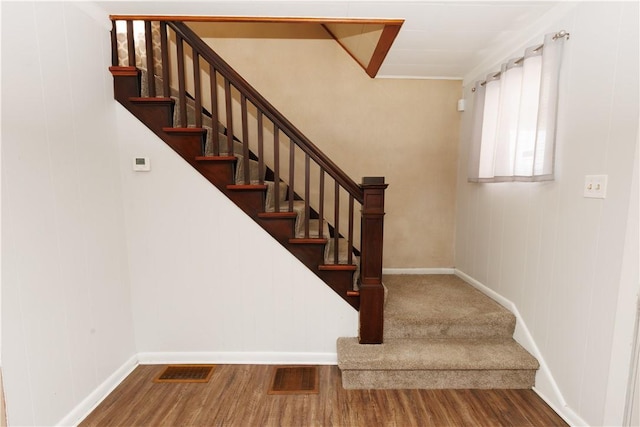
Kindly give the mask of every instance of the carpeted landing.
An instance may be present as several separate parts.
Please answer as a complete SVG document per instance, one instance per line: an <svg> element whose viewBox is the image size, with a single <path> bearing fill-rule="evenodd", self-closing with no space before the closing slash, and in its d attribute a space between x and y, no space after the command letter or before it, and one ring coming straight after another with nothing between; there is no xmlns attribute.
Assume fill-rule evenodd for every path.
<svg viewBox="0 0 640 427"><path fill-rule="evenodd" d="M384 275L383 280L388 292L385 306L384 345L360 345L357 338L339 338L337 344L338 364L342 372L343 387L347 389L417 389L466 388L488 389L493 388L532 388L539 362L511 338L515 327L515 316L497 303L454 275Z"/></svg>

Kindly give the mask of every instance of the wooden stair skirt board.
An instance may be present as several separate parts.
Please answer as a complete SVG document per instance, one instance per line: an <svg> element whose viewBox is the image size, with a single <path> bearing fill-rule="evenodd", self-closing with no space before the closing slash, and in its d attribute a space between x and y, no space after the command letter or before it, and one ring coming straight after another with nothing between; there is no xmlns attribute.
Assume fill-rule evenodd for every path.
<svg viewBox="0 0 640 427"><path fill-rule="evenodd" d="M309 237L304 239L305 203L301 200L294 200L293 205L293 212L289 212L289 202L284 198L289 195L287 184L280 183L280 212L275 212L274 183L263 176L260 181L256 160L250 160L252 182L244 185L243 156L237 153L230 157L222 149L219 156L203 155L203 146L208 137L207 129L191 127L182 128L170 127L176 119L174 111L175 100L167 98L149 98L139 97L139 87L135 84L136 76L129 67L110 67L114 77L114 91L117 100L163 140L178 154L228 197L249 216L259 224L354 308L359 309L359 297L353 293L358 272L359 257L354 254L352 264L347 264L345 248L346 239L340 238L340 252L338 258L338 265L334 265L334 240L330 233L329 224L324 220L323 234L325 238L318 238L319 219L309 219ZM123 68L130 73L122 73Z"/></svg>

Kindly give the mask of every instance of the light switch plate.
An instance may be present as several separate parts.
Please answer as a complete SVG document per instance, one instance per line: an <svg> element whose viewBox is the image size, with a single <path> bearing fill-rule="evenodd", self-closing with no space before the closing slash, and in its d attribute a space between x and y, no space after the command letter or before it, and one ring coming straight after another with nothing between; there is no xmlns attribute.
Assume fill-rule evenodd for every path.
<svg viewBox="0 0 640 427"><path fill-rule="evenodd" d="M585 175L584 192L584 198L598 198L603 199L606 197L607 187L608 175Z"/></svg>

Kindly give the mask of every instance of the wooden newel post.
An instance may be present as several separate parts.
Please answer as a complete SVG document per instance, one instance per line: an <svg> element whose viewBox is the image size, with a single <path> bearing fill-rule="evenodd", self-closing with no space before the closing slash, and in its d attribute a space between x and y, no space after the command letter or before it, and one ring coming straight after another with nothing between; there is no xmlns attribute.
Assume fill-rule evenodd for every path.
<svg viewBox="0 0 640 427"><path fill-rule="evenodd" d="M362 187L364 194L364 200L362 208L361 243L360 303L359 316L360 324L359 339L361 344L379 344L383 342L383 321L384 289L382 285L383 230L384 220L384 193L387 186L383 177L365 177L362 181Z"/></svg>

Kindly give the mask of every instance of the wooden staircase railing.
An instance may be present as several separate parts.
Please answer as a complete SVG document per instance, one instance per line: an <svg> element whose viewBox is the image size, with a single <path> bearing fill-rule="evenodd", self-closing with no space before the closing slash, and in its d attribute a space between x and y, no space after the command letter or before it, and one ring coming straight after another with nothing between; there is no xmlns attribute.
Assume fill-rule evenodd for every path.
<svg viewBox="0 0 640 427"><path fill-rule="evenodd" d="M256 216L291 216L294 212L294 203L304 204L302 235L290 239L290 243L333 244L333 257L319 266L320 270L354 270L355 256L360 255L358 287L342 297L359 298L359 307L361 343L382 343L384 290L382 284L382 260L385 181L380 177L364 177L361 185L357 184L202 40L183 22L164 20L157 21L152 17L112 17L112 72L114 76L139 78L143 69L142 93L126 99L116 93L116 98L131 109L131 104L147 97L150 104L174 103L179 112L173 120L172 138L176 134L199 134L202 139L202 152L196 155L198 161L237 158L236 168L242 168L241 181L235 183L233 190L248 190L265 187L265 177L272 178L275 203L273 212L259 212ZM204 122L209 123L209 152L205 153ZM362 206L360 223L354 221L354 206L356 202ZM318 218L317 236L310 234L310 220ZM341 244L346 246L346 259L341 259L338 252ZM257 162L258 177L252 177L252 162ZM289 186L285 194L281 194L280 182ZM188 116L189 107L195 112L191 122ZM156 133L161 129L169 133L166 127L156 126ZM241 145L241 152L235 152L234 145ZM122 55L122 45L126 45L126 55ZM330 225L324 230L324 217ZM132 79L124 86L136 84ZM327 186L325 180L334 181Z"/></svg>

